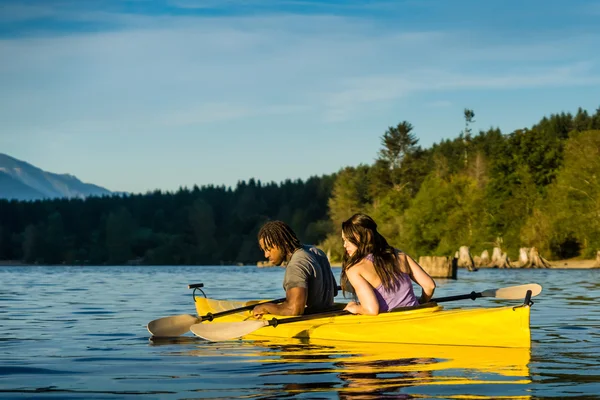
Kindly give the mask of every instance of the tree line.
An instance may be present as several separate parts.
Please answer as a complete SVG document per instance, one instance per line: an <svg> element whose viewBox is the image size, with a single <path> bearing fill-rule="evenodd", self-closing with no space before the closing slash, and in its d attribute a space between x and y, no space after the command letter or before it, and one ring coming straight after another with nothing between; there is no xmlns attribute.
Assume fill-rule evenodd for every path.
<svg viewBox="0 0 600 400"><path fill-rule="evenodd" d="M535 247L548 258L593 257L600 246L600 107L592 115L580 108L575 115L568 113L552 114L531 127L504 134L496 127L474 134L475 110L464 109L465 128L455 139L442 141L426 149L421 147L413 125L406 120L388 128L380 137L381 147L373 164L346 167L334 174L301 180L265 183L258 180L240 181L234 188L211 185L169 192L157 191L140 194L26 202L0 200L0 258L42 264L127 264L179 265L252 264L264 258L255 241L258 230L267 219L280 219L290 224L303 242L319 244L335 260L341 259L340 223L356 212L366 212L375 218L381 231L392 244L414 255L451 255L464 244L476 253L497 245L516 257L519 247Z"/></svg>
<svg viewBox="0 0 600 400"><path fill-rule="evenodd" d="M22 260L27 263L113 265L132 263L159 265L195 265L253 263L264 258L259 249L256 238L260 226L268 219L281 219L287 221L301 237L317 244L331 229L327 216L327 202L334 180L334 175L319 178L263 184L258 180L240 181L234 189L221 186L181 188L175 193L156 191L150 193L115 196L91 197L84 199L56 199L31 202L0 201L0 259Z"/></svg>

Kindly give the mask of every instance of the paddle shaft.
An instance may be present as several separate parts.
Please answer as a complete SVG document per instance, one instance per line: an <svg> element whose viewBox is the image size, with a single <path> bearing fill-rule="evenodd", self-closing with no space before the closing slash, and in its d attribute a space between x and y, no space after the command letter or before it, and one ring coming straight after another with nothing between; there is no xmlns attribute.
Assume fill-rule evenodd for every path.
<svg viewBox="0 0 600 400"><path fill-rule="evenodd" d="M316 319L325 318L336 316L351 314L349 311L343 310L337 310L335 311L322 313L303 315L300 316L281 319L273 318L268 321L264 326L271 326L275 327L281 324L290 323L301 321Z"/></svg>
<svg viewBox="0 0 600 400"><path fill-rule="evenodd" d="M198 317L198 322L211 321L215 318L228 315L237 313L242 311L246 311L254 309L257 305L271 303L280 303L284 302L287 298L281 298L279 299L271 300L239 308L229 310L217 313L207 313L206 315ZM340 286L337 286L336 291L342 290ZM189 285L190 288L195 286L193 285ZM196 285L201 285L200 283ZM319 315L318 313L314 315Z"/></svg>
<svg viewBox="0 0 600 400"><path fill-rule="evenodd" d="M337 310L335 311L304 315L282 319L271 318L265 326L271 326L275 327L280 324L285 323L290 323L307 320L331 317L332 316L336 316L350 314L350 312L345 310ZM471 293L467 294L443 297L430 300L436 303L453 301L457 300L470 299L474 300L483 297L493 297L491 294L483 295L489 291L479 292L472 291ZM226 311L222 313L213 314L213 317L230 314L239 311L247 309L251 309L255 306L248 306L248 307L241 309ZM531 297L531 291L528 291L527 296ZM272 301L275 302L280 302L286 299Z"/></svg>
<svg viewBox="0 0 600 400"><path fill-rule="evenodd" d="M247 311L251 310L258 305L263 304L270 303L274 303L276 304L284 302L287 298L281 298L279 299L271 300L253 304L248 306L242 307L221 312L217 313L208 313L203 316L198 316L197 322L211 321L215 318L228 315L237 313L243 311ZM194 284L189 284L188 287L189 289L196 288L200 288L204 287L203 283L198 283ZM341 286L336 286L336 293L341 290Z"/></svg>
<svg viewBox="0 0 600 400"><path fill-rule="evenodd" d="M290 323L315 319L352 314L348 311L344 310L338 310L336 311L305 315L281 319L273 318L269 320L264 326L271 326L276 327L281 324ZM433 302L446 302L458 300L469 299L474 300L485 296L480 292L473 291L469 294L450 296L430 300ZM527 296L531 297L531 291L528 291Z"/></svg>
<svg viewBox="0 0 600 400"><path fill-rule="evenodd" d="M523 285L494 289L490 289L479 292L474 291L469 294L450 296L430 300L433 302L443 302L466 299L470 299L474 300L478 298L484 297L508 300L524 299L529 293L529 297L535 297L542 291L542 287L538 284L527 284Z"/></svg>
<svg viewBox="0 0 600 400"><path fill-rule="evenodd" d="M238 313L238 312L251 310L255 307L260 304L273 303L280 303L286 300L286 298L281 298L279 299L271 300L242 307L221 312L215 313L207 313L206 315L198 317L199 322L207 321L211 321L215 318L232 314Z"/></svg>
<svg viewBox="0 0 600 400"><path fill-rule="evenodd" d="M441 302L445 302L457 300L470 299L474 300L478 298L483 297L482 293L473 291L469 294L457 295L431 299L432 300L429 301L438 303Z"/></svg>
<svg viewBox="0 0 600 400"><path fill-rule="evenodd" d="M325 318L342 315L350 314L350 312L343 310L338 310L336 311L305 315L282 319L272 318L263 326L271 326L275 327L280 324L285 323L290 323L314 319ZM495 290L487 290L483 292L477 292L473 291L468 294L449 296L430 300L436 303L467 299L475 300L475 299L483 297L494 297ZM526 296L531 297L531 291L527 290ZM506 288L509 289L515 289L518 287Z"/></svg>
<svg viewBox="0 0 600 400"><path fill-rule="evenodd" d="M325 318L336 316L351 314L349 311L343 310L338 310L336 311L305 315L282 319L273 318L266 324L263 326L271 326L275 327L280 324L289 323L314 319ZM457 300L470 299L474 300L483 297L488 297L491 295L484 296L483 292L477 292L473 291L469 294L450 296L433 299L430 301L436 303L453 301ZM527 290L525 297L527 303L532 295L531 290ZM407 309L411 309L415 307L407 307Z"/></svg>

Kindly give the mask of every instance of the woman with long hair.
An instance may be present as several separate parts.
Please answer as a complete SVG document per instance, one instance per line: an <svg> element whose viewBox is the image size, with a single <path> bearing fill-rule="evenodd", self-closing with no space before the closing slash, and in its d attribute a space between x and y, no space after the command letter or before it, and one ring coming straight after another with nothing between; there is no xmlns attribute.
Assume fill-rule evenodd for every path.
<svg viewBox="0 0 600 400"><path fill-rule="evenodd" d="M413 258L389 245L387 241L377 230L377 223L368 215L359 213L354 215L342 224L342 238L344 242L345 253L343 259L341 278L341 283L343 291L353 293L358 301L350 301L345 309L355 314L376 315L381 312L386 312L398 307L408 307L428 302L431 298L436 286L434 281ZM414 293L411 280L422 287L422 295L417 299Z"/></svg>

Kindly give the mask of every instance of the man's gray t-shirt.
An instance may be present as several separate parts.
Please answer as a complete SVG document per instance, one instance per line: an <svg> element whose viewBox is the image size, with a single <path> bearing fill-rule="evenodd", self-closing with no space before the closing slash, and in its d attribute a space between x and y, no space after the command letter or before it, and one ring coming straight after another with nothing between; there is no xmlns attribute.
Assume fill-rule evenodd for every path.
<svg viewBox="0 0 600 400"><path fill-rule="evenodd" d="M304 312L305 314L317 312L333 305L335 295L337 294L337 285L329 262L325 254L319 249L313 246L303 245L293 253L286 267L283 285L284 291L296 287L307 288L307 306Z"/></svg>

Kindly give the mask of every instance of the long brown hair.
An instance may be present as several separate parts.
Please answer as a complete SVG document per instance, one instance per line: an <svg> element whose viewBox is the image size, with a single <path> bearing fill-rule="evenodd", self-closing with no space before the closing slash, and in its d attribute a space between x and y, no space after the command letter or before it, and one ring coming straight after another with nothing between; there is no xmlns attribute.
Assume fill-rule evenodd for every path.
<svg viewBox="0 0 600 400"><path fill-rule="evenodd" d="M346 292L355 293L349 282L347 276L347 270L359 262L368 255L372 253L374 267L377 274L386 290L395 290L399 288L409 272L406 256L397 252L377 230L377 225L371 217L365 214L358 213L342 223L342 233L347 240L357 246L357 250L350 256L344 252L342 267L341 280L342 289Z"/></svg>

